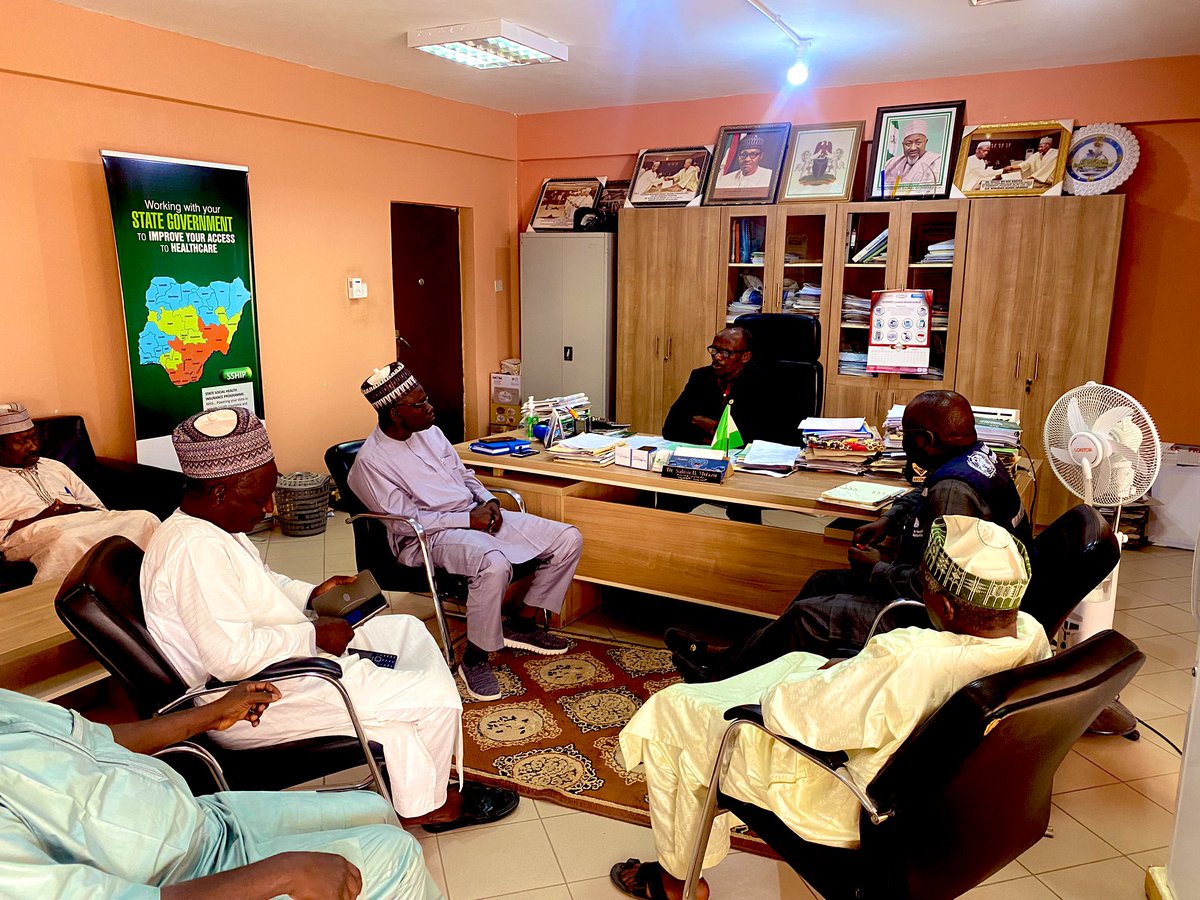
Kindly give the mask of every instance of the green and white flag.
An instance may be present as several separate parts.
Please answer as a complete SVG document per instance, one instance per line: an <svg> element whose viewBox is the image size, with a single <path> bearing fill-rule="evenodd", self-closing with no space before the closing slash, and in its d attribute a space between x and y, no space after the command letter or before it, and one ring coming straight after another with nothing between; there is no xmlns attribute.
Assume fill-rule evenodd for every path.
<svg viewBox="0 0 1200 900"><path fill-rule="evenodd" d="M725 407L715 432L711 447L715 449L721 449L728 454L729 450L743 447L744 443L731 412L732 400Z"/></svg>

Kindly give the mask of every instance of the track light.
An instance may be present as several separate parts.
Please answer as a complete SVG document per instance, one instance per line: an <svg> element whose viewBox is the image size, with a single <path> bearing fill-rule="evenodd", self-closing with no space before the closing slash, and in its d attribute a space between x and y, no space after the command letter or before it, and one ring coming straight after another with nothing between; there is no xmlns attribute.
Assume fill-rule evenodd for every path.
<svg viewBox="0 0 1200 900"><path fill-rule="evenodd" d="M794 64L787 70L787 80L790 85L795 86L799 86L805 83L809 76L809 72L806 59L810 42L806 41L803 45L798 45L796 58Z"/></svg>

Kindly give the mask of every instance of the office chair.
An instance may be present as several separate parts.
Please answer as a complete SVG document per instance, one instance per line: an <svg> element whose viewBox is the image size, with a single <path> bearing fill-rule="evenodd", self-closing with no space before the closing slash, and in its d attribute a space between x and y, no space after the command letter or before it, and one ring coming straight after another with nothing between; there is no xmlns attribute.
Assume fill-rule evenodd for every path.
<svg viewBox="0 0 1200 900"><path fill-rule="evenodd" d="M907 738L868 786L856 785L845 769L846 753L815 750L765 727L761 706L738 706L725 712L731 722L722 741L696 837L684 897L693 900L713 817L720 808L734 812L827 900L951 900L985 880L1043 838L1049 819L1053 778L1063 758L1097 714L1132 678L1146 658L1127 638L1107 630L1050 659L982 678L961 689ZM839 780L861 803L859 849L834 848L805 841L771 812L722 794L719 788L739 732L748 729L761 730Z"/></svg>
<svg viewBox="0 0 1200 900"><path fill-rule="evenodd" d="M335 444L325 452L325 463L338 488L342 508L349 513L354 533L356 566L371 571L379 585L386 590L431 594L447 663L452 672L457 669L457 660L445 610L446 601L465 605L468 585L466 576L452 574L434 565L425 531L416 518L388 515L371 511L354 493L348 483L348 476L363 442L357 440ZM407 566L398 562L391 548L386 521L403 521L416 537L422 556L422 566ZM533 574L540 564L537 559L513 565L513 582ZM519 511L525 512L524 501L517 492L501 488L489 488L492 494L511 496Z"/></svg>
<svg viewBox="0 0 1200 900"><path fill-rule="evenodd" d="M821 352L821 330L819 318L811 316L781 313L751 313L738 316L733 324L748 330L752 336L753 359L764 367L780 388L773 398L780 404L781 439L788 444L799 444L802 438L796 427L805 417L820 415L823 408L824 371L819 360Z"/></svg>
<svg viewBox="0 0 1200 900"><path fill-rule="evenodd" d="M198 697L226 691L235 684L211 681L202 688L189 689L152 639L146 627L139 582L143 552L127 538L116 536L104 539L85 554L67 576L55 599L55 610L71 632L88 647L105 668L123 685L141 717L148 718L192 705ZM341 682L342 667L333 660L318 657L287 659L244 678L245 682L265 680L280 684L299 678L317 678L329 684L342 696L355 734L342 737L316 737L284 742L271 747L232 750L221 746L204 734L172 749L172 756L184 753L224 772L217 786L245 790L279 790L365 764L371 776L353 788L372 787L391 802L388 787L380 767L382 747L366 740L351 700ZM195 783L192 768L179 768L197 793L213 790Z"/></svg>

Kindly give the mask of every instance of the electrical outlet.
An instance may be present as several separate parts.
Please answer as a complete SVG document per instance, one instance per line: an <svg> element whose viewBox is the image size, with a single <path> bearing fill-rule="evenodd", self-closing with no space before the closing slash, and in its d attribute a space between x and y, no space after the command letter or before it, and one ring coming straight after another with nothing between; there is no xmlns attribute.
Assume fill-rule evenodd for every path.
<svg viewBox="0 0 1200 900"><path fill-rule="evenodd" d="M368 285L360 278L347 278L347 293L348 299L354 300L359 299L366 299L368 296Z"/></svg>

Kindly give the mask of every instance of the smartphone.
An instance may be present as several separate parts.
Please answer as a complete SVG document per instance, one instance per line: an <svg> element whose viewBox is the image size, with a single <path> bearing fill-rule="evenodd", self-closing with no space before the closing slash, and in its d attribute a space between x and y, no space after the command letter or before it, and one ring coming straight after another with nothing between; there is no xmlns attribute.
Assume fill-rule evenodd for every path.
<svg viewBox="0 0 1200 900"><path fill-rule="evenodd" d="M348 647L346 651L347 654L355 654L364 659L371 661L377 666L382 668L395 669L399 657L395 654L385 653Z"/></svg>
<svg viewBox="0 0 1200 900"><path fill-rule="evenodd" d="M514 457L521 458L527 457L538 454L540 451L530 448L512 451L509 455Z"/></svg>

